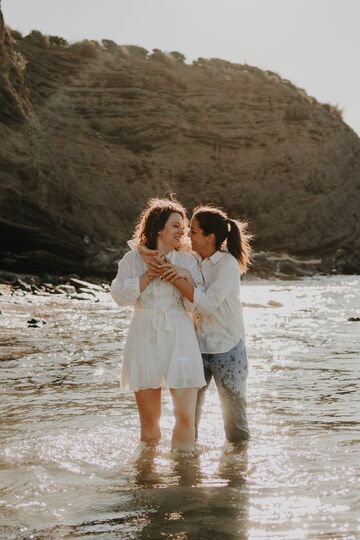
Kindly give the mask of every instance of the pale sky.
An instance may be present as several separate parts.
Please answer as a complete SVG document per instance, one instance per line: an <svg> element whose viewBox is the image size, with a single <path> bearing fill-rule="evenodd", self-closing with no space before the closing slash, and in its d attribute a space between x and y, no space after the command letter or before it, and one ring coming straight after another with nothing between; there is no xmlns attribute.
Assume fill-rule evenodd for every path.
<svg viewBox="0 0 360 540"><path fill-rule="evenodd" d="M133 44L143 46L150 50L158 48L164 51L176 50L186 55L188 61L201 57L209 58L214 57L241 63L245 63L277 72L321 101L337 105L344 110L344 120L360 135L360 30L360 0L97 0L2 0L2 8L6 23L25 34L34 29L41 30L45 34L58 35L72 41L88 38L98 40L105 38L112 39L120 44Z"/></svg>

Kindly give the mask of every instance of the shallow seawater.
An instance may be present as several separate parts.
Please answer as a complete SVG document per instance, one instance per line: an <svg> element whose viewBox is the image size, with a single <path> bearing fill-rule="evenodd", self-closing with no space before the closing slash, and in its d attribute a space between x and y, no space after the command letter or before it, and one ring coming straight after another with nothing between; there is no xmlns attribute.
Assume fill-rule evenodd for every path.
<svg viewBox="0 0 360 540"><path fill-rule="evenodd" d="M74 301L58 296L0 296L0 384L1 388L0 463L0 539L25 538L168 539L360 539L360 385L359 378L360 322L349 322L349 317L360 317L360 276L312 277L300 281L246 281L241 288L251 369L248 384L248 411L252 437L248 445L237 449L225 444L219 405L214 386L209 389L205 418L201 426L198 456L178 456L171 454L169 447L172 423L171 403L167 392L163 395L162 444L155 450L141 447L138 442L138 421L133 395L119 393L118 379L121 356L131 311L117 308L106 294L101 295L98 302ZM32 315L48 321L40 328L27 328L27 321Z"/></svg>

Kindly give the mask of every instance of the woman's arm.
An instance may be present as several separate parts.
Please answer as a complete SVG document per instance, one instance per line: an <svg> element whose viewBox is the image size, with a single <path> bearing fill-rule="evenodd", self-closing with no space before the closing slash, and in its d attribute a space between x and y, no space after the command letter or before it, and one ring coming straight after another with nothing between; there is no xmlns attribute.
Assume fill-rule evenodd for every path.
<svg viewBox="0 0 360 540"><path fill-rule="evenodd" d="M199 288L194 289L194 301L198 312L206 316L211 315L224 301L229 295L233 294L236 284L240 279L240 268L233 266L220 266L217 270L216 278L210 283L205 291L203 291Z"/></svg>
<svg viewBox="0 0 360 540"><path fill-rule="evenodd" d="M151 282L155 277L151 271L149 270L148 270L140 276L140 292L144 292L143 291Z"/></svg>
<svg viewBox="0 0 360 540"><path fill-rule="evenodd" d="M173 285L183 295L186 300L186 307L189 311L193 311L195 307L193 304L194 292L195 288L198 287L203 291L204 286L199 264L195 257L189 255L184 258L182 264L186 265L186 268L181 267L181 268L171 264L163 265L163 271L162 278Z"/></svg>
<svg viewBox="0 0 360 540"><path fill-rule="evenodd" d="M149 269L140 276L136 276L135 265L136 263L132 252L128 252L119 263L117 275L111 284L110 291L112 297L119 306L129 306L135 303L139 295L149 284L152 281L153 277Z"/></svg>
<svg viewBox="0 0 360 540"><path fill-rule="evenodd" d="M190 273L186 270L175 266L170 264L167 264L163 266L161 275L161 279L170 283L190 302L193 303L193 294L195 286L195 283Z"/></svg>
<svg viewBox="0 0 360 540"><path fill-rule="evenodd" d="M187 280L183 278L178 278L173 284L177 289L184 297L187 300L192 304L194 303L194 293L195 287Z"/></svg>
<svg viewBox="0 0 360 540"><path fill-rule="evenodd" d="M153 250L149 249L144 246L140 245L137 249L142 256L145 263L149 269L149 275L151 280L157 277L161 277L161 265L166 264L166 255L164 252L157 250Z"/></svg>
<svg viewBox="0 0 360 540"><path fill-rule="evenodd" d="M194 287L179 275L175 268L169 269L164 274L163 278L174 285L187 300L195 305L197 311L204 315L211 315L217 308L231 293L235 285L236 281L240 279L240 274L238 269L233 266L221 266L218 271L216 277L206 290L201 286Z"/></svg>

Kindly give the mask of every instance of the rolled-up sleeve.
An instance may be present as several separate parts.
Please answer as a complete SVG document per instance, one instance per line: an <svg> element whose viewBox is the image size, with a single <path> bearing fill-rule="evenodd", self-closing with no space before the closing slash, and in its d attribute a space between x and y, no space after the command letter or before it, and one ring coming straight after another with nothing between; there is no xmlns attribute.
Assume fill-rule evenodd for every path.
<svg viewBox="0 0 360 540"><path fill-rule="evenodd" d="M119 262L117 275L111 284L110 291L112 297L119 306L130 306L135 303L140 293L140 277L134 277L134 274L131 262L130 252L124 256L124 258Z"/></svg>
<svg viewBox="0 0 360 540"><path fill-rule="evenodd" d="M202 290L199 286L194 289L194 303L198 312L206 316L211 315L217 308L229 295L236 285L237 280L239 280L239 272L234 268L224 267L219 269L216 279L206 290Z"/></svg>

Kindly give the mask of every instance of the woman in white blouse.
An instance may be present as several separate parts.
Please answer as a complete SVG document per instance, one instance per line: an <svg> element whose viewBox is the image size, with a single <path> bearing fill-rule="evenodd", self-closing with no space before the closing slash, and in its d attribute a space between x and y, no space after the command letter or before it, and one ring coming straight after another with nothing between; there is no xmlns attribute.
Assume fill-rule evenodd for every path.
<svg viewBox="0 0 360 540"><path fill-rule="evenodd" d="M148 268L141 253L142 247L165 254L166 260L175 266L183 268L189 283L198 287L202 287L202 277L195 257L183 249L185 231L187 224L185 210L177 201L164 199L151 199L141 215L131 243L132 250L126 253L119 263L118 272L111 285L111 294L116 303L121 306L135 306L127 337L124 353L121 380L122 389L134 391L141 425L141 441L149 443L157 443L160 438L161 388L166 387L170 389L174 407L175 423L172 438L172 448L183 450L192 450L195 438L194 420L198 389L206 384L201 355L192 319L189 314L193 309L193 304L184 298L178 290L165 281L162 281L157 273Z"/></svg>
<svg viewBox="0 0 360 540"><path fill-rule="evenodd" d="M226 437L229 442L236 443L249 439L249 431L246 412L246 384L248 373L248 367L245 343L245 335L240 296L240 281L241 273L245 273L249 263L251 250L249 242L252 236L247 233L246 223L231 219L219 208L202 206L194 210L189 233L193 250L199 254L201 269L205 284L205 289L195 286L188 280L184 279L185 274L170 264L153 264L154 268L186 298L195 305L198 314L197 333L202 354L207 385L199 391L196 415L196 430L200 419L206 390L213 376L217 387L221 403Z"/></svg>

